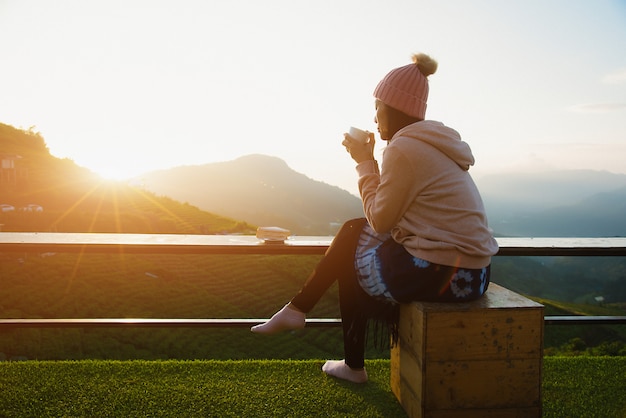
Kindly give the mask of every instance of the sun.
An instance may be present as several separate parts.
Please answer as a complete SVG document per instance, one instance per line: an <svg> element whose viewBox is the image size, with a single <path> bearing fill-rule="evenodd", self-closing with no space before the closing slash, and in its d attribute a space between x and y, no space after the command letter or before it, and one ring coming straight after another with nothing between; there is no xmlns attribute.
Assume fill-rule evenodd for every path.
<svg viewBox="0 0 626 418"><path fill-rule="evenodd" d="M150 170L147 169L143 169L140 167L126 167L114 164L112 165L97 165L89 167L89 169L105 180L118 181L125 181L130 180Z"/></svg>

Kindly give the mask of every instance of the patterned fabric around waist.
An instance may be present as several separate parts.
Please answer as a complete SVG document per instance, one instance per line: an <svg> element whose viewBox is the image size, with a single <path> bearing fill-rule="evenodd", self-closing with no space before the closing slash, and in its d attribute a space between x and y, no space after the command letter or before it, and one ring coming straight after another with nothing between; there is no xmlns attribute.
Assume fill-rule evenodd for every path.
<svg viewBox="0 0 626 418"><path fill-rule="evenodd" d="M461 302L475 299L481 296L487 289L490 277L490 266L479 269L467 269L459 267L438 265L413 256L391 238L390 234L378 234L367 223L361 233L359 242L356 250L355 265L359 282L364 291L372 297L394 303L401 303L414 301Z"/></svg>

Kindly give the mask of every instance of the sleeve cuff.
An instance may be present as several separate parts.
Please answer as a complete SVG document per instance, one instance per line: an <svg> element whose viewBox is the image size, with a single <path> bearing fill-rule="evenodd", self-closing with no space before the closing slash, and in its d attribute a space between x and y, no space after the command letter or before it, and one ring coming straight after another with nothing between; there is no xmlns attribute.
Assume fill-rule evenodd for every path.
<svg viewBox="0 0 626 418"><path fill-rule="evenodd" d="M379 169L378 164L376 160L367 160L357 164L356 169L359 176L360 177L370 174L379 174Z"/></svg>

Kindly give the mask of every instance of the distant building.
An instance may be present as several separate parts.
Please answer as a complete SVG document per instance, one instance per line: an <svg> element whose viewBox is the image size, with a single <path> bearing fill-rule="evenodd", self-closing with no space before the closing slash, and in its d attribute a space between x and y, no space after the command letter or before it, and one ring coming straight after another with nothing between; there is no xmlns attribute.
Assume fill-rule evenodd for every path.
<svg viewBox="0 0 626 418"><path fill-rule="evenodd" d="M0 153L0 186L16 186L18 179L26 177L27 174L26 169L20 168L17 161L23 158L16 154L10 154Z"/></svg>

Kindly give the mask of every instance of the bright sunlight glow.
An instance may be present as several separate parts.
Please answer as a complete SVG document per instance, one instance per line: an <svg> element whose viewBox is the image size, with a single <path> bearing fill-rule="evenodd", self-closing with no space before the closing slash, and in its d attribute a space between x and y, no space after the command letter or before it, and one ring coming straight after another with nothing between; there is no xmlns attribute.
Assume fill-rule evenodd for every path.
<svg viewBox="0 0 626 418"><path fill-rule="evenodd" d="M426 52L439 61L439 70L432 78L427 118L439 120L458 130L476 154L475 174L516 167L521 170L553 168L589 168L625 173L626 121L626 7L624 1L610 0L597 1L573 0L506 2L499 1L351 0L340 1L248 0L228 2L153 0L139 0L131 2L66 0L62 2L6 0L0 3L0 47L5 65L0 66L0 122L26 129L32 126L43 135L53 156L69 158L107 178L123 179L158 169L231 160L247 154L259 153L283 158L291 168L318 180L356 192L355 166L341 146L342 135L351 125L375 131L372 91L380 79L391 69L408 63L413 52Z"/></svg>

